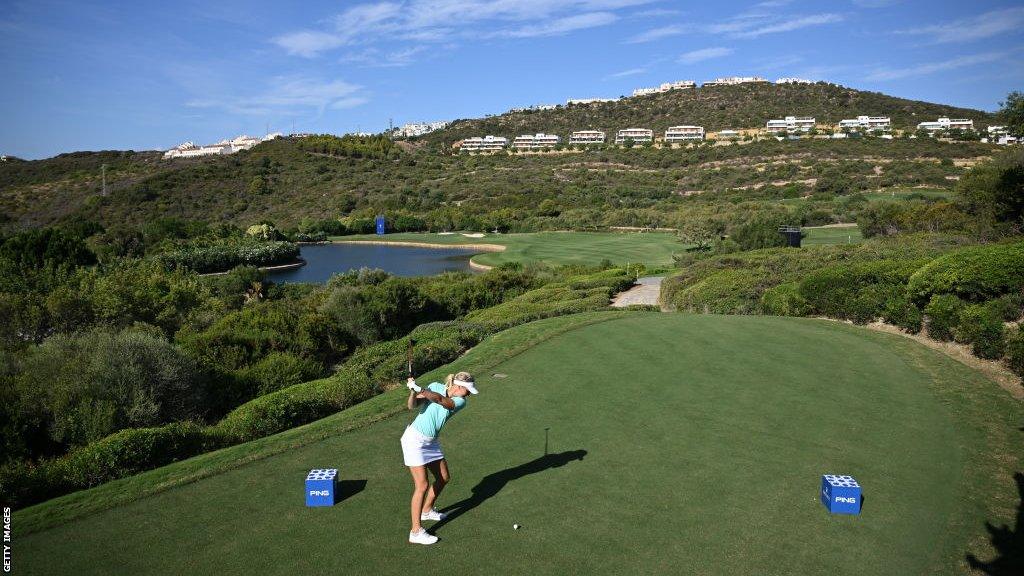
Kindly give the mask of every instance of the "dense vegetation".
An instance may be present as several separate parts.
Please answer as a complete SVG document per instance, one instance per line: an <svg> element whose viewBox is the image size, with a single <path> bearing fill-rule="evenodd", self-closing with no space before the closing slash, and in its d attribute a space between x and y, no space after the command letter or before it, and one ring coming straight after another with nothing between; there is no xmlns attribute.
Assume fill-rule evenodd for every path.
<svg viewBox="0 0 1024 576"><path fill-rule="evenodd" d="M1020 236L1024 223L1021 208L1024 197L1024 153L1010 151L992 161L974 168L961 179L952 200L917 204L877 204L862 216L871 220L863 232L880 237L859 245L818 247L798 250L776 248L735 253L727 249L731 240L720 241L678 258L686 268L663 283L662 301L680 311L734 314L822 315L863 324L881 319L911 333L922 332L937 340L952 340L969 345L978 357L1003 361L1019 375L1024 375L1024 336L1016 324L1024 314L1024 244ZM924 228L910 223L918 212L934 214L938 233L902 234Z"/></svg>

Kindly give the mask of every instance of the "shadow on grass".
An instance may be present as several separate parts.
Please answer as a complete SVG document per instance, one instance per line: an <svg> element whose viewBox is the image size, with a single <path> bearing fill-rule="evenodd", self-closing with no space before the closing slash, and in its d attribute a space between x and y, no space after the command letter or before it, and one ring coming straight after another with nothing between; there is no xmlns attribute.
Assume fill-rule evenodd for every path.
<svg viewBox="0 0 1024 576"><path fill-rule="evenodd" d="M1024 574L1024 473L1019 472L1014 475L1021 501L1018 507L1015 531L1006 525L998 527L986 521L986 527L990 534L991 543L997 551L997 557L989 562L983 562L969 552L966 557L968 564L974 569L993 576L1016 576Z"/></svg>
<svg viewBox="0 0 1024 576"><path fill-rule="evenodd" d="M367 480L363 479L364 480L340 480L337 487L338 498L334 501L336 505L350 498L363 491L367 484Z"/></svg>
<svg viewBox="0 0 1024 576"><path fill-rule="evenodd" d="M441 511L448 515L445 519L435 524L429 531L434 534L442 527L475 508L499 492L510 482L532 474L538 473L553 468L560 467L574 460L583 460L587 450L574 450L564 452L544 455L526 463L487 475L472 489L472 496L446 507Z"/></svg>

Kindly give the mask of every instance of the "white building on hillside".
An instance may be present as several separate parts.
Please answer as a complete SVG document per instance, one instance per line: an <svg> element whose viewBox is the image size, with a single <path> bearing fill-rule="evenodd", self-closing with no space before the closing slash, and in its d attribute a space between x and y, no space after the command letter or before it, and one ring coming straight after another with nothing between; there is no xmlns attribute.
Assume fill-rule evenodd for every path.
<svg viewBox="0 0 1024 576"><path fill-rule="evenodd" d="M554 104L538 104L525 107L518 107L510 109L509 112L517 112L536 111L553 110L557 108L558 106Z"/></svg>
<svg viewBox="0 0 1024 576"><path fill-rule="evenodd" d="M584 145L591 144L602 144L605 142L606 138L605 132L597 130L583 130L581 131L576 131L571 133L569 143L572 144L580 144Z"/></svg>
<svg viewBox="0 0 1024 576"><path fill-rule="evenodd" d="M512 144L512 148L522 150L532 150L552 148L559 144L560 140L559 136L550 134L538 133L534 135L521 135L516 137Z"/></svg>
<svg viewBox="0 0 1024 576"><path fill-rule="evenodd" d="M787 116L783 119L777 119L769 120L766 124L766 130L769 132L794 131L799 131L806 132L816 127L815 117L803 117Z"/></svg>
<svg viewBox="0 0 1024 576"><path fill-rule="evenodd" d="M944 117L940 117L934 122L928 121L919 123L917 127L920 130L925 130L932 133L940 131L953 130L974 130L973 120L967 119L952 119Z"/></svg>
<svg viewBox="0 0 1024 576"><path fill-rule="evenodd" d="M615 99L605 98L582 98L578 99L567 99L567 105L585 105L589 104L598 103L615 102Z"/></svg>
<svg viewBox="0 0 1024 576"><path fill-rule="evenodd" d="M854 119L844 119L839 122L839 129L847 129L851 131L868 130L868 131L875 130L889 131L891 128L891 119L887 117L858 116Z"/></svg>
<svg viewBox="0 0 1024 576"><path fill-rule="evenodd" d="M648 88L638 88L633 91L633 96L640 96L666 92L673 90L686 89L692 89L696 87L696 83L691 80L683 80L679 81L662 83L658 87Z"/></svg>
<svg viewBox="0 0 1024 576"><path fill-rule="evenodd" d="M664 134L664 142L670 143L675 142L682 142L698 140L703 140L705 136L704 128L700 126L682 125L667 128Z"/></svg>
<svg viewBox="0 0 1024 576"><path fill-rule="evenodd" d="M1006 126L988 126L986 130L988 137L982 138L982 142L986 143L990 142L1002 145L1014 144L1019 142L1021 140L1014 136L1010 135Z"/></svg>
<svg viewBox="0 0 1024 576"><path fill-rule="evenodd" d="M775 83L778 84L812 84L815 83L811 80L801 78L791 77L784 77L776 80Z"/></svg>
<svg viewBox="0 0 1024 576"><path fill-rule="evenodd" d="M165 152L163 156L166 159L199 157L203 156L232 154L243 150L247 150L262 142L281 137L281 133L272 133L260 138L243 135L238 136L230 140L222 140L214 144L206 145L197 145L193 142L189 141Z"/></svg>
<svg viewBox="0 0 1024 576"><path fill-rule="evenodd" d="M756 83L769 82L767 79L757 76L751 77L732 77L716 78L715 80L704 82L702 86L735 85L749 83Z"/></svg>
<svg viewBox="0 0 1024 576"><path fill-rule="evenodd" d="M407 123L395 130L395 135L401 137L413 137L420 136L438 130L445 128L449 123L448 121L438 121L434 122L421 122Z"/></svg>
<svg viewBox="0 0 1024 576"><path fill-rule="evenodd" d="M508 139L504 137L497 137L492 135L488 135L484 137L474 137L468 138L462 141L460 147L460 151L470 152L479 151L496 151L504 149L508 144Z"/></svg>
<svg viewBox="0 0 1024 576"><path fill-rule="evenodd" d="M653 131L649 129L633 128L619 130L616 135L615 142L617 144L622 144L629 140L635 143L644 143L653 142Z"/></svg>

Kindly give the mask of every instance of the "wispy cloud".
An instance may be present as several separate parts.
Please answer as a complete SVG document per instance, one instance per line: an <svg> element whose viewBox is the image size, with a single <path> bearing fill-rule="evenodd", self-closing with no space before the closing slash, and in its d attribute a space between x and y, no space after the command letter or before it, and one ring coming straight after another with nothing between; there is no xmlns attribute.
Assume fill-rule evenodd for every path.
<svg viewBox="0 0 1024 576"><path fill-rule="evenodd" d="M531 24L514 29L496 32L491 36L498 37L523 38L542 36L551 36L564 34L573 31L607 25L618 20L618 16L609 12L593 12L556 19L551 21Z"/></svg>
<svg viewBox="0 0 1024 576"><path fill-rule="evenodd" d="M1005 59L1010 55L1006 52L990 52L986 53L957 57L946 60L919 64L915 66L900 68L881 68L867 75L867 80L880 81L889 81L918 76L923 76L931 74Z"/></svg>
<svg viewBox="0 0 1024 576"><path fill-rule="evenodd" d="M326 109L338 109L349 108L363 104L369 101L368 97L361 93L363 87L340 80L331 80L297 76L273 77L265 90L255 94L218 94L214 97L196 98L185 103L188 107L221 109L230 113L246 115L296 114L313 110L322 115Z"/></svg>
<svg viewBox="0 0 1024 576"><path fill-rule="evenodd" d="M398 40L425 42L447 42L466 37L491 37L524 38L564 34L576 30L606 25L619 19L618 10L651 3L655 0L405 0L401 2L387 1L359 5L348 8L331 18L327 29L311 29L288 32L274 37L271 41L292 55L311 57L344 46ZM488 31L474 29L486 23Z"/></svg>
<svg viewBox="0 0 1024 576"><path fill-rule="evenodd" d="M620 78L642 74L648 71L648 67L637 67L610 74L604 77L605 80Z"/></svg>
<svg viewBox="0 0 1024 576"><path fill-rule="evenodd" d="M727 56L733 53L735 49L723 47L712 47L691 51L680 55L677 61L683 64L693 64L707 60Z"/></svg>
<svg viewBox="0 0 1024 576"><path fill-rule="evenodd" d="M752 27L735 32L735 36L743 38L753 38L767 34L786 32L808 27L839 22L843 20L843 16L832 13L824 13L789 19Z"/></svg>
<svg viewBox="0 0 1024 576"><path fill-rule="evenodd" d="M649 30L645 32L636 35L627 40L626 43L630 44L650 42L673 36L684 34L688 30L682 24L675 24Z"/></svg>
<svg viewBox="0 0 1024 576"><path fill-rule="evenodd" d="M1015 7L1006 9L990 11L970 18L961 19L943 24L938 24L900 31L902 34L926 37L930 41L942 43L968 42L988 38L1009 32L1017 31L1024 27L1024 7Z"/></svg>

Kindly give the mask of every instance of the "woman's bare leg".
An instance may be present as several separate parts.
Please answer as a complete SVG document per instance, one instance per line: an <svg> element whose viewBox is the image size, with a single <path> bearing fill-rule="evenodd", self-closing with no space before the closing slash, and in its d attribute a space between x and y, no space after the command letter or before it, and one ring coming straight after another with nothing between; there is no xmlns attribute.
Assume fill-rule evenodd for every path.
<svg viewBox="0 0 1024 576"><path fill-rule="evenodd" d="M445 486L450 480L450 475L445 458L437 461L431 462L426 465L434 477L434 483L427 492L422 504L421 512L425 513L432 509L437 498Z"/></svg>
<svg viewBox="0 0 1024 576"><path fill-rule="evenodd" d="M428 490L428 485L427 472L425 466L411 466L409 467L414 483L414 489L411 500L411 532L418 532L422 529L420 516L423 509L425 496Z"/></svg>

